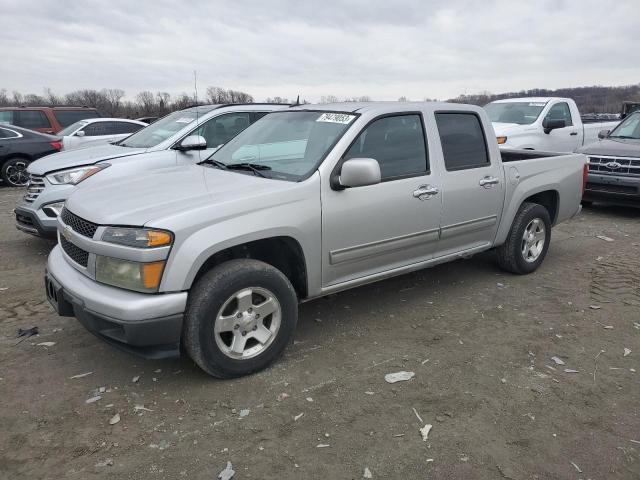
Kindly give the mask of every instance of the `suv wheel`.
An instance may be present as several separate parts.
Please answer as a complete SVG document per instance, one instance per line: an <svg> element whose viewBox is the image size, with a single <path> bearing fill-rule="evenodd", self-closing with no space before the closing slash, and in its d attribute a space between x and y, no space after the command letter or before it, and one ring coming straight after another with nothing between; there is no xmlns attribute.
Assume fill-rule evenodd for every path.
<svg viewBox="0 0 640 480"><path fill-rule="evenodd" d="M5 185L12 187L17 187L26 186L29 180L29 175L27 172L27 168L30 162L31 161L21 158L11 158L4 162L4 163L0 169L0 175Z"/></svg>
<svg viewBox="0 0 640 480"><path fill-rule="evenodd" d="M209 271L192 287L186 311L183 338L183 344L188 354L201 368L214 377L229 378L245 375L264 369L280 356L291 339L297 322L297 297L293 286L281 271L264 262L248 259L240 259L226 262Z"/></svg>
<svg viewBox="0 0 640 480"><path fill-rule="evenodd" d="M527 274L536 270L543 261L549 248L551 233L551 222L549 214L546 208L538 204L530 203L524 203L520 208L517 213L508 236L504 244L497 248L498 261L501 268L512 273L521 274Z"/></svg>

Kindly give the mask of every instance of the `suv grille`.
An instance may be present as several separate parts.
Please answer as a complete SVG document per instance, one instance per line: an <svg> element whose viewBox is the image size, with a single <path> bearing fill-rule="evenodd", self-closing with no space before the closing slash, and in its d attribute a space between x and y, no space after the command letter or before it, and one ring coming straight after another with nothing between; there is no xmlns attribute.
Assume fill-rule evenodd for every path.
<svg viewBox="0 0 640 480"><path fill-rule="evenodd" d="M630 176L640 176L640 158L616 157L589 157L589 172L593 173L602 174Z"/></svg>
<svg viewBox="0 0 640 480"><path fill-rule="evenodd" d="M75 215L65 208L63 208L61 215L61 219L63 223L69 226L76 232L84 236L92 239L98 227L98 225L83 219Z"/></svg>
<svg viewBox="0 0 640 480"><path fill-rule="evenodd" d="M88 261L88 257L89 253L82 249L78 247L74 244L68 241L61 235L59 237L61 246L67 255L76 263L84 267L87 267Z"/></svg>
<svg viewBox="0 0 640 480"><path fill-rule="evenodd" d="M24 198L25 201L31 203L38 197L45 187L43 176L31 174L30 178Z"/></svg>

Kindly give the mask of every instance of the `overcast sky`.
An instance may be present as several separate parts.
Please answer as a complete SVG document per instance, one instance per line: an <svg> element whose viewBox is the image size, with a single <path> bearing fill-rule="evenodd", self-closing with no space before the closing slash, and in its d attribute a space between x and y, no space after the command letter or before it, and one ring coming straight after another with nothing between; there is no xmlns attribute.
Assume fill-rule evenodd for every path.
<svg viewBox="0 0 640 480"><path fill-rule="evenodd" d="M447 98L486 90L495 93L540 87L547 88L594 85L626 85L640 82L640 0L591 1L579 0L482 1L448 0L354 0L170 1L148 0L122 1L0 0L0 46L0 90L40 93L48 86L59 94L82 88L123 88L131 99L139 90L166 91L170 93L193 92L193 69L197 70L200 91L211 85L247 91L258 100L275 95L317 101L322 95L351 96L369 95L376 100Z"/></svg>

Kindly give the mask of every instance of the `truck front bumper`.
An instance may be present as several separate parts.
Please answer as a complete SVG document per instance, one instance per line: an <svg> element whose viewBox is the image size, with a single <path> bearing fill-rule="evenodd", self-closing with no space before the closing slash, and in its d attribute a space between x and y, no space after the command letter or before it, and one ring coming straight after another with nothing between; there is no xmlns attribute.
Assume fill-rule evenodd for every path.
<svg viewBox="0 0 640 480"><path fill-rule="evenodd" d="M156 294L145 294L123 290L98 283L79 272L66 261L58 244L49 255L47 269L45 276L45 288L48 300L61 316L75 316L82 325L100 338L119 348L143 357L155 359L179 356L179 349L183 318L187 300L187 292Z"/></svg>

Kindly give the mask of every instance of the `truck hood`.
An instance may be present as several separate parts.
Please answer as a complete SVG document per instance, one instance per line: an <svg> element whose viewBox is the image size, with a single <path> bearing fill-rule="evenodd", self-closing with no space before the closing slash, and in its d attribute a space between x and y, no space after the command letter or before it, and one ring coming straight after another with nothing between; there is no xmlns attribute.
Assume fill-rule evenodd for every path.
<svg viewBox="0 0 640 480"><path fill-rule="evenodd" d="M621 157L640 157L640 140L634 139L610 139L604 139L585 146L579 149L577 153L583 153L589 155L620 156Z"/></svg>
<svg viewBox="0 0 640 480"><path fill-rule="evenodd" d="M124 147L109 144L89 148L65 151L49 155L30 164L27 172L38 175L43 175L53 171L86 165L94 164L98 162L142 153L146 151L145 149Z"/></svg>
<svg viewBox="0 0 640 480"><path fill-rule="evenodd" d="M67 200L66 207L75 214L87 220L99 224L140 226L153 222L157 222L187 211L193 211L200 208L217 209L223 204L242 203L236 210L239 215L246 208L254 209L266 206L264 202L283 200L277 195L268 195L275 192L281 192L295 187L298 183L264 178L237 172L232 172L196 165L158 169L145 172L145 176L92 182L84 187L82 182L77 189ZM261 197L260 202L256 202L256 197Z"/></svg>
<svg viewBox="0 0 640 480"><path fill-rule="evenodd" d="M493 122L492 124L496 134L496 136L507 136L507 137L511 134L520 133L529 130L536 130L536 127L533 125L522 125L514 123L509 123Z"/></svg>

